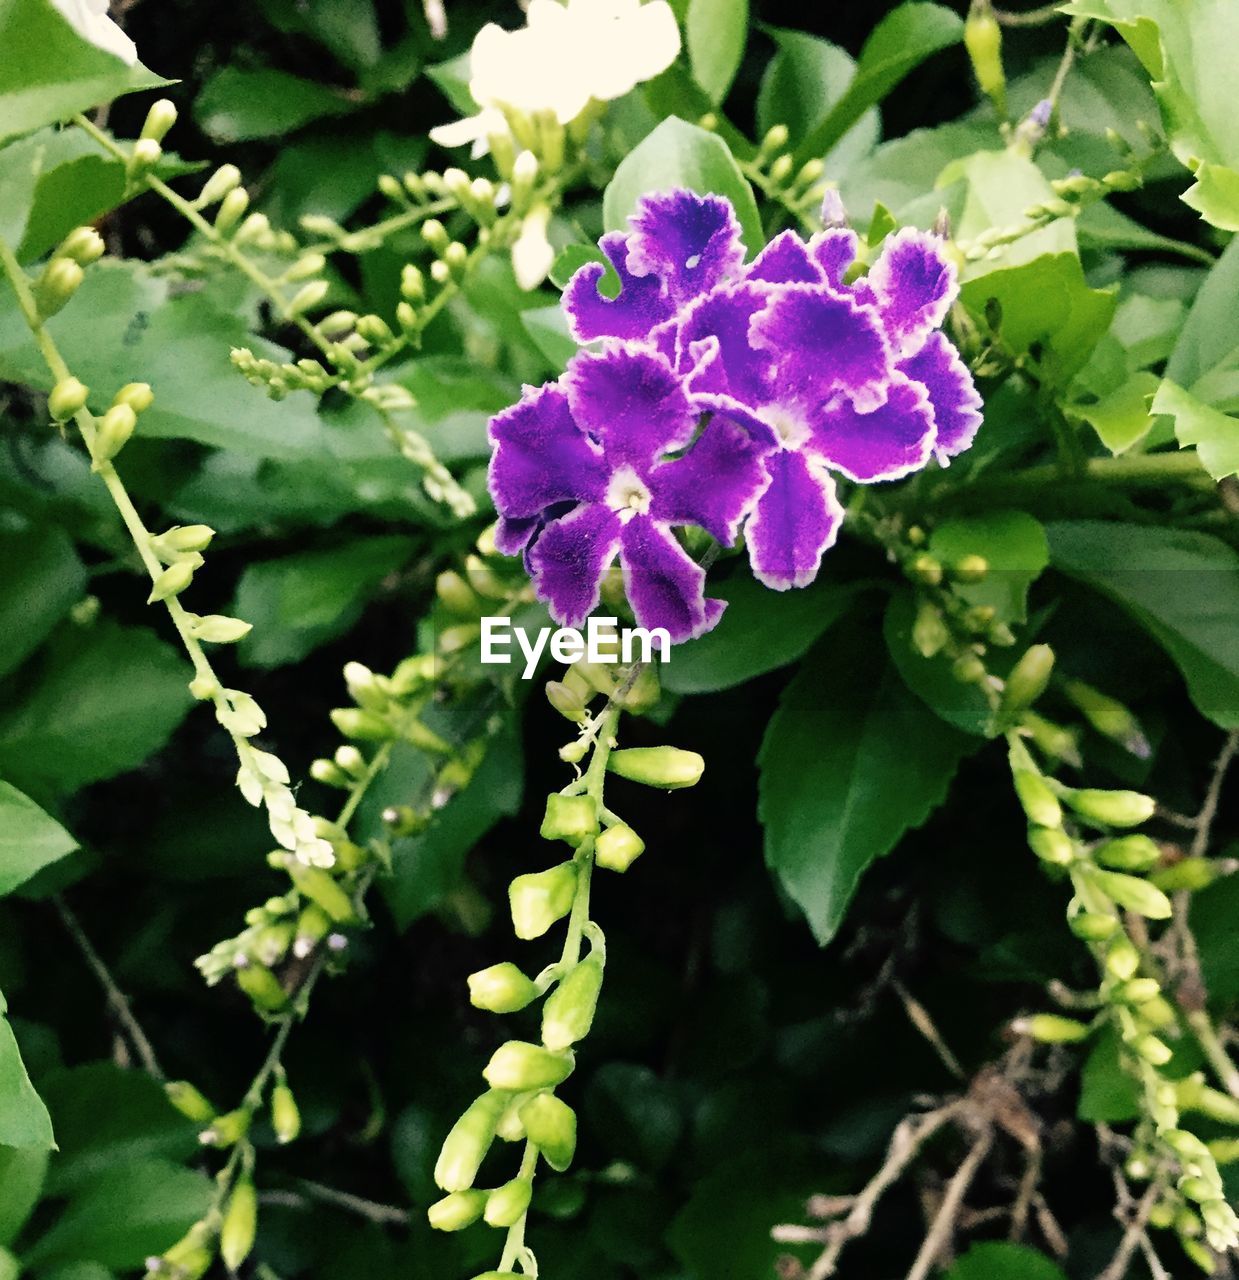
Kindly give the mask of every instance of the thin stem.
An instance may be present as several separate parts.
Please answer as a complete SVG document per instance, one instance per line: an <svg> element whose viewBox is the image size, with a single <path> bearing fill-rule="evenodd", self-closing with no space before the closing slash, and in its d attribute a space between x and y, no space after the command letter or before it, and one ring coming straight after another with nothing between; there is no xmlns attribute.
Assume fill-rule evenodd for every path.
<svg viewBox="0 0 1239 1280"><path fill-rule="evenodd" d="M949 1244L965 1196L993 1143L993 1129L987 1129L975 1141L968 1154L948 1183L940 1206L929 1231L905 1280L926 1280L933 1266Z"/></svg>
<svg viewBox="0 0 1239 1280"><path fill-rule="evenodd" d="M299 1179L296 1185L306 1198L332 1205L356 1214L376 1224L407 1226L410 1220L410 1213L397 1207L383 1204L307 1179Z"/></svg>
<svg viewBox="0 0 1239 1280"><path fill-rule="evenodd" d="M1014 28L1019 27L1034 27L1046 25L1061 17L1061 3L1057 1L1026 12L1015 12L994 8L993 14L1000 25Z"/></svg>

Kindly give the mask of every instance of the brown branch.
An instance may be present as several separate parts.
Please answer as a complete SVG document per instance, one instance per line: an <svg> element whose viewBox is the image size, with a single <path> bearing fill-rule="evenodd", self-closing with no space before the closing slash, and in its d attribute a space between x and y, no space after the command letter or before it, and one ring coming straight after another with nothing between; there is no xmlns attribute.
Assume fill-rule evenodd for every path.
<svg viewBox="0 0 1239 1280"><path fill-rule="evenodd" d="M932 1267L950 1244L954 1234L957 1220L967 1192L993 1144L993 1129L987 1127L975 1140L968 1154L948 1183L943 1198L927 1235L905 1280L926 1280Z"/></svg>
<svg viewBox="0 0 1239 1280"><path fill-rule="evenodd" d="M901 1001L909 1019L931 1046L948 1071L957 1079L962 1080L966 1078L966 1072L941 1035L928 1012L922 1004L914 998L898 978L891 978L891 985Z"/></svg>
<svg viewBox="0 0 1239 1280"><path fill-rule="evenodd" d="M1098 1276L1097 1280L1123 1280L1141 1243L1146 1237L1149 1218L1162 1190L1160 1183L1152 1182L1138 1202L1134 1202L1125 1180L1116 1167L1114 1172L1116 1189L1120 1195L1115 1210L1116 1217L1127 1217L1127 1225L1119 1245L1109 1264Z"/></svg>

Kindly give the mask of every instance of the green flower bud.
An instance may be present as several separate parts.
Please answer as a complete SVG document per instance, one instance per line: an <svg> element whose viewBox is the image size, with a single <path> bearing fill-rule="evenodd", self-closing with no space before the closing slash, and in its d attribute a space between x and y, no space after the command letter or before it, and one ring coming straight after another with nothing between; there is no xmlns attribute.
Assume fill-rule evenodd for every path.
<svg viewBox="0 0 1239 1280"><path fill-rule="evenodd" d="M243 187L232 186L223 197L216 215L214 226L221 235L228 235L244 215L249 205L249 196Z"/></svg>
<svg viewBox="0 0 1239 1280"><path fill-rule="evenodd" d="M96 466L117 456L131 437L136 426L136 415L133 409L126 404L115 404L100 419L91 450Z"/></svg>
<svg viewBox="0 0 1239 1280"><path fill-rule="evenodd" d="M178 114L175 105L167 99L159 99L150 107L141 132L141 138L161 142L176 122Z"/></svg>
<svg viewBox="0 0 1239 1280"><path fill-rule="evenodd" d="M544 1005L542 1021L542 1042L551 1051L560 1051L568 1048L587 1035L594 1019L597 1003L603 980L603 964L594 954L579 963L561 980Z"/></svg>
<svg viewBox="0 0 1239 1280"><path fill-rule="evenodd" d="M553 1087L566 1079L573 1069L573 1060L571 1054L552 1052L542 1046L520 1041L508 1041L495 1051L483 1072L484 1078L493 1089L515 1092L522 1092Z"/></svg>
<svg viewBox="0 0 1239 1280"><path fill-rule="evenodd" d="M324 300L329 290L328 282L320 279L311 281L306 284L294 295L287 308L288 318L295 318L316 307Z"/></svg>
<svg viewBox="0 0 1239 1280"><path fill-rule="evenodd" d="M1094 858L1104 866L1120 871L1141 872L1149 870L1161 859L1160 847L1146 835L1136 834L1109 840L1098 846L1094 851Z"/></svg>
<svg viewBox="0 0 1239 1280"><path fill-rule="evenodd" d="M508 1101L505 1094L492 1091L481 1095L470 1105L457 1121L446 1138L435 1166L434 1177L436 1185L448 1192L464 1191L472 1187L480 1166L494 1140L497 1123Z"/></svg>
<svg viewBox="0 0 1239 1280"><path fill-rule="evenodd" d="M510 909L516 937L527 940L542 936L552 925L571 911L577 887L577 871L574 863L566 862L539 873L531 873L516 877L511 883L509 890Z"/></svg>
<svg viewBox="0 0 1239 1280"><path fill-rule="evenodd" d="M1121 790L1078 789L1066 791L1064 798L1067 804L1081 817L1096 824L1118 827L1130 827L1140 825L1151 817L1155 809L1155 802L1151 797L1134 791Z"/></svg>
<svg viewBox="0 0 1239 1280"><path fill-rule="evenodd" d="M551 1167L561 1173L571 1164L575 1151L577 1125L576 1116L571 1107L550 1093L540 1093L520 1107L520 1117L528 1137Z"/></svg>
<svg viewBox="0 0 1239 1280"><path fill-rule="evenodd" d="M1137 719L1127 707L1083 682L1072 680L1064 684L1064 692L1097 732L1110 739L1140 759L1150 758L1152 748Z"/></svg>
<svg viewBox="0 0 1239 1280"><path fill-rule="evenodd" d="M233 164L225 164L215 171L204 185L195 203L200 207L207 206L225 198L241 181L241 173Z"/></svg>
<svg viewBox="0 0 1239 1280"><path fill-rule="evenodd" d="M81 226L74 229L61 243L54 256L71 259L84 267L92 264L103 256L107 247L97 230L89 226Z"/></svg>
<svg viewBox="0 0 1239 1280"><path fill-rule="evenodd" d="M1016 769L1013 774L1013 781L1016 794L1030 821L1041 827L1054 829L1062 826L1062 813L1059 801L1042 776L1030 770Z"/></svg>
<svg viewBox="0 0 1239 1280"><path fill-rule="evenodd" d="M1208 1249L1203 1246L1200 1242L1184 1235L1180 1235L1179 1243L1184 1253L1200 1270L1204 1275L1211 1276L1217 1271L1217 1262Z"/></svg>
<svg viewBox="0 0 1239 1280"><path fill-rule="evenodd" d="M1131 1042L1131 1048L1145 1061L1156 1067L1165 1066L1173 1056L1171 1049L1162 1041L1150 1033L1138 1036Z"/></svg>
<svg viewBox="0 0 1239 1280"><path fill-rule="evenodd" d="M450 242L448 234L442 222L437 219L427 219L422 225L421 229L423 238L428 246L437 254L441 254L447 247Z"/></svg>
<svg viewBox="0 0 1239 1280"><path fill-rule="evenodd" d="M943 579L943 569L941 563L934 557L925 551L914 557L905 568L909 576L927 586L939 586Z"/></svg>
<svg viewBox="0 0 1239 1280"><path fill-rule="evenodd" d="M126 168L128 178L137 179L159 164L163 154L161 145L153 138L140 137L134 144Z"/></svg>
<svg viewBox="0 0 1239 1280"><path fill-rule="evenodd" d="M790 137L790 133L787 125L780 123L770 128L762 139L759 153L763 158L781 152L787 145Z"/></svg>
<svg viewBox="0 0 1239 1280"><path fill-rule="evenodd" d="M1118 984L1111 993L1114 998L1123 1003L1134 1005L1144 1005L1160 995L1160 986L1156 979L1136 977Z"/></svg>
<svg viewBox="0 0 1239 1280"><path fill-rule="evenodd" d="M1155 1030L1165 1030L1177 1025L1177 1015L1172 1005L1162 995L1158 995L1140 1005L1140 1016L1143 1023Z"/></svg>
<svg viewBox="0 0 1239 1280"><path fill-rule="evenodd" d="M234 1187L225 1209L220 1229L220 1256L229 1270L235 1271L248 1256L254 1244L257 1221L257 1198L253 1182L247 1177L239 1181Z"/></svg>
<svg viewBox="0 0 1239 1280"><path fill-rule="evenodd" d="M1239 1138L1231 1139L1217 1139L1208 1143L1208 1151L1218 1165L1231 1165L1239 1160Z"/></svg>
<svg viewBox="0 0 1239 1280"><path fill-rule="evenodd" d="M238 986L248 995L258 1010L269 1012L276 1012L285 1008L288 1002L288 995L270 968L262 964L251 962L237 969L235 975Z"/></svg>
<svg viewBox="0 0 1239 1280"><path fill-rule="evenodd" d="M1190 1105L1180 1099L1180 1106L1206 1116L1220 1123L1232 1126L1239 1126L1239 1101L1227 1094L1203 1084L1199 1089Z"/></svg>
<svg viewBox="0 0 1239 1280"><path fill-rule="evenodd" d="M488 1225L495 1228L506 1229L512 1226L527 1212L532 1196L532 1182L527 1179L517 1178L492 1191L486 1201L484 1216Z"/></svg>
<svg viewBox="0 0 1239 1280"><path fill-rule="evenodd" d="M471 1003L477 1008L500 1014L519 1011L531 1003L539 994L537 986L514 963L503 962L469 975L468 982Z"/></svg>
<svg viewBox="0 0 1239 1280"><path fill-rule="evenodd" d="M972 651L968 651L958 657L952 664L951 668L954 679L962 684L980 684L985 678L987 673L985 665L980 656Z"/></svg>
<svg viewBox="0 0 1239 1280"><path fill-rule="evenodd" d="M196 1222L185 1235L162 1254L161 1261L172 1268L173 1280L197 1280L206 1273L214 1261L215 1228L208 1220ZM162 1276L166 1270L161 1266L156 1273Z"/></svg>
<svg viewBox="0 0 1239 1280"><path fill-rule="evenodd" d="M1074 934L1082 940L1096 942L1104 941L1111 937L1119 927L1119 921L1115 916L1104 913L1084 911L1069 917L1068 924Z"/></svg>
<svg viewBox="0 0 1239 1280"><path fill-rule="evenodd" d="M607 761L607 769L618 776L646 785L669 790L691 787L699 781L704 770L704 760L698 753L667 746L642 748L631 748L612 752Z"/></svg>
<svg viewBox="0 0 1239 1280"><path fill-rule="evenodd" d="M293 945L293 953L299 958L307 957L330 931L332 922L327 913L316 903L308 903L298 916Z"/></svg>
<svg viewBox="0 0 1239 1280"><path fill-rule="evenodd" d="M584 701L564 683L557 681L548 681L545 686L545 693L550 704L557 712L573 723L582 724L587 718L588 714Z"/></svg>
<svg viewBox="0 0 1239 1280"><path fill-rule="evenodd" d="M383 717L370 710L355 707L333 709L330 713L330 718L340 733L349 738L365 741L381 741L390 740L396 737L395 727Z"/></svg>
<svg viewBox="0 0 1239 1280"><path fill-rule="evenodd" d="M190 585L197 566L192 559L187 558L175 562L155 578L147 603L155 603L178 595Z"/></svg>
<svg viewBox="0 0 1239 1280"><path fill-rule="evenodd" d="M18 1259L6 1248L0 1246L0 1280L18 1280L22 1269Z"/></svg>
<svg viewBox="0 0 1239 1280"><path fill-rule="evenodd" d="M1042 1043L1075 1043L1087 1039L1093 1029L1088 1025L1069 1018L1053 1014L1044 1013L1017 1020L1012 1027L1018 1033L1025 1034Z"/></svg>
<svg viewBox="0 0 1239 1280"><path fill-rule="evenodd" d="M76 378L70 377L59 381L50 394L48 400L48 407L51 418L59 422L66 422L85 407L90 390Z"/></svg>
<svg viewBox="0 0 1239 1280"><path fill-rule="evenodd" d="M973 0L964 28L964 43L980 89L994 104L1000 116L1006 116L1006 84L1001 52L1002 32L988 0Z"/></svg>
<svg viewBox="0 0 1239 1280"><path fill-rule="evenodd" d="M174 526L162 534L152 538L150 544L153 551L162 559L169 561L184 553L191 552L201 552L207 548L214 536L215 531L209 526L202 524L186 526Z"/></svg>
<svg viewBox="0 0 1239 1280"><path fill-rule="evenodd" d="M481 1217L488 1200L488 1192L469 1189L451 1193L430 1206L427 1211L428 1222L433 1229L446 1232L455 1232L469 1227Z"/></svg>
<svg viewBox="0 0 1239 1280"><path fill-rule="evenodd" d="M320 907L335 924L351 924L357 922L358 916L351 897L327 871L320 867L308 866L295 857L288 855L285 865L293 884L302 895Z"/></svg>
<svg viewBox="0 0 1239 1280"><path fill-rule="evenodd" d="M963 556L951 566L952 576L957 580L964 583L977 583L985 579L988 574L990 567L988 560L982 555L975 553L970 553Z"/></svg>
<svg viewBox="0 0 1239 1280"><path fill-rule="evenodd" d="M625 872L644 850L645 846L643 840L633 829L622 823L617 823L602 832L595 841L595 861L597 865L616 872Z"/></svg>
<svg viewBox="0 0 1239 1280"><path fill-rule="evenodd" d="M222 615L205 615L192 622L191 631L195 637L203 642L225 644L235 643L246 636L252 629L252 624L239 619Z"/></svg>
<svg viewBox="0 0 1239 1280"><path fill-rule="evenodd" d="M524 1140L526 1136L525 1130L519 1114L520 1109L528 1098L527 1094L512 1095L499 1120L496 1130L496 1136L505 1142L515 1142Z"/></svg>
<svg viewBox="0 0 1239 1280"><path fill-rule="evenodd" d="M416 835L425 830L430 821L430 815L416 810L409 806L390 806L384 810L382 816L384 824L389 828L392 835L398 837L407 837Z"/></svg>
<svg viewBox="0 0 1239 1280"><path fill-rule="evenodd" d="M586 795L567 796L560 794L552 794L548 796L540 833L544 839L562 840L575 848L598 830L597 807L593 797Z"/></svg>
<svg viewBox="0 0 1239 1280"><path fill-rule="evenodd" d="M1150 881L1159 888L1167 892L1173 892L1182 890L1195 891L1206 887L1214 881L1220 873L1217 865L1208 859L1200 857L1186 857L1168 866L1159 868L1152 872L1149 877Z"/></svg>
<svg viewBox="0 0 1239 1280"><path fill-rule="evenodd" d="M1077 854L1074 842L1061 828L1049 827L1033 827L1029 829L1028 842L1031 849L1040 859L1052 865L1067 866L1076 860Z"/></svg>
<svg viewBox="0 0 1239 1280"><path fill-rule="evenodd" d="M1107 949L1105 957L1105 966L1108 973L1120 981L1128 980L1135 975L1139 968L1140 958L1137 948L1124 933L1114 938Z"/></svg>
<svg viewBox="0 0 1239 1280"><path fill-rule="evenodd" d="M1031 645L1020 658L1008 676L1004 686L1000 708L1000 714L1008 723L1017 718L1040 697L1049 683L1055 660L1054 652L1048 644Z"/></svg>
<svg viewBox="0 0 1239 1280"><path fill-rule="evenodd" d="M1196 1176L1189 1176L1180 1180L1178 1187L1179 1191L1189 1199L1203 1203L1217 1199L1217 1192L1215 1186L1206 1179Z"/></svg>
<svg viewBox="0 0 1239 1280"><path fill-rule="evenodd" d="M185 1081L169 1081L163 1087L170 1104L182 1115L195 1124L204 1125L212 1121L216 1114L215 1108L195 1086Z"/></svg>
<svg viewBox="0 0 1239 1280"><path fill-rule="evenodd" d="M1173 913L1172 904L1165 893L1142 878L1121 873L1095 870L1090 873L1090 881L1120 906L1151 919L1168 919Z"/></svg>
<svg viewBox="0 0 1239 1280"><path fill-rule="evenodd" d="M506 1271L491 1270L473 1277L473 1280L522 1280L520 1274L512 1271Z"/></svg>
<svg viewBox="0 0 1239 1280"><path fill-rule="evenodd" d="M642 714L656 705L661 695L661 687L657 667L651 663L643 666L634 680L622 697L622 705L631 713Z"/></svg>
<svg viewBox="0 0 1239 1280"><path fill-rule="evenodd" d="M272 1127L278 1143L285 1144L292 1142L299 1136L301 1129L301 1116L293 1093L288 1084L281 1079L272 1089L270 1109Z"/></svg>
<svg viewBox="0 0 1239 1280"><path fill-rule="evenodd" d="M154 401L154 394L149 384L142 382L134 382L125 385L116 394L113 401L114 405L126 405L136 414L140 414L146 411Z"/></svg>
<svg viewBox="0 0 1239 1280"><path fill-rule="evenodd" d="M84 274L82 267L75 261L69 258L53 258L32 288L39 315L44 319L50 318L62 310L83 282Z"/></svg>
<svg viewBox="0 0 1239 1280"><path fill-rule="evenodd" d="M950 632L940 608L930 600L923 600L919 603L911 634L913 648L925 658L932 658L943 649L950 639Z"/></svg>
<svg viewBox="0 0 1239 1280"><path fill-rule="evenodd" d="M293 940L295 930L292 921L283 920L262 925L254 936L251 946L252 956L262 964L271 967L280 962L285 956Z"/></svg>
<svg viewBox="0 0 1239 1280"><path fill-rule="evenodd" d="M199 1141L204 1145L224 1149L233 1146L244 1137L248 1130L251 1118L250 1112L244 1108L239 1108L233 1111L217 1116L206 1129L200 1132Z"/></svg>

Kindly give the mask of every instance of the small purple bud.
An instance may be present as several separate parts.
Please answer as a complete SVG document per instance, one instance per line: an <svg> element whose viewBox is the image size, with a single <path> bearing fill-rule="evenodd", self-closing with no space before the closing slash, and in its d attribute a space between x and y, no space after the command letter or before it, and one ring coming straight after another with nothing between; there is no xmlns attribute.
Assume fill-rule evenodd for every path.
<svg viewBox="0 0 1239 1280"><path fill-rule="evenodd" d="M1053 111L1053 104L1050 99L1043 99L1036 104L1029 113L1027 118L1030 123L1043 130L1047 127Z"/></svg>
<svg viewBox="0 0 1239 1280"><path fill-rule="evenodd" d="M824 194L821 212L823 225L827 228L839 228L846 227L848 221L845 207L838 189L830 188Z"/></svg>

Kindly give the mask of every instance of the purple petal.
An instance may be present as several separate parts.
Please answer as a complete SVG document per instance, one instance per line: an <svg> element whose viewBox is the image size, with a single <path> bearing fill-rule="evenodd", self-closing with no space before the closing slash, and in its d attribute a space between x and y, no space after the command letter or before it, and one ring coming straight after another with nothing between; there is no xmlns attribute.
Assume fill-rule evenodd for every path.
<svg viewBox="0 0 1239 1280"><path fill-rule="evenodd" d="M887 345L876 312L855 302L850 296L833 292L829 287L794 284L776 289L765 309L753 317L749 331L751 344L776 356L778 400L781 404L798 403L813 406L827 400L842 390L865 408L882 402L891 372Z"/></svg>
<svg viewBox="0 0 1239 1280"><path fill-rule="evenodd" d="M821 283L822 273L811 254L810 249L797 234L789 230L781 233L769 242L745 272L745 279L775 283Z"/></svg>
<svg viewBox="0 0 1239 1280"><path fill-rule="evenodd" d="M658 276L668 297L679 306L735 275L743 264L744 251L738 222L730 201L715 195L700 195L683 189L642 197L631 219L627 266L634 277Z"/></svg>
<svg viewBox="0 0 1239 1280"><path fill-rule="evenodd" d="M698 417L670 364L656 352L630 347L618 347L601 354L579 353L570 363L563 379L574 417L601 443L610 469L626 463L643 472L664 453L683 447L692 439Z"/></svg>
<svg viewBox="0 0 1239 1280"><path fill-rule="evenodd" d="M535 516L556 502L594 500L604 496L609 473L599 449L575 422L564 390L554 383L535 389L526 387L520 402L492 418L488 432L495 449L490 466L489 487L499 515L518 520Z"/></svg>
<svg viewBox="0 0 1239 1280"><path fill-rule="evenodd" d="M809 246L812 257L825 276L828 283L837 288L842 285L844 275L856 258L857 248L857 238L854 232L846 228L831 228L814 237Z"/></svg>
<svg viewBox="0 0 1239 1280"><path fill-rule="evenodd" d="M766 306L773 294L773 287L759 282L748 282L720 287L696 302L684 315L677 341L677 367L683 372L695 362L699 366L687 377L691 395L724 395L750 406L759 406L774 398L775 353L755 348L749 339L753 318Z"/></svg>
<svg viewBox="0 0 1239 1280"><path fill-rule="evenodd" d="M496 549L503 555L516 556L525 550L541 521L539 516L517 519L511 519L501 516L496 524L494 537Z"/></svg>
<svg viewBox="0 0 1239 1280"><path fill-rule="evenodd" d="M823 466L792 450L781 450L765 460L770 481L746 527L746 539L754 575L767 586L777 590L806 586L816 578L824 551L835 542L843 519L843 509L836 497L833 481Z"/></svg>
<svg viewBox="0 0 1239 1280"><path fill-rule="evenodd" d="M970 446L982 422L982 400L976 389L971 373L954 346L940 331L930 334L921 350L900 365L899 369L911 379L925 387L934 418L936 433L934 452L942 466Z"/></svg>
<svg viewBox="0 0 1239 1280"><path fill-rule="evenodd" d="M942 238L909 226L887 237L881 254L866 277L874 292L897 357L906 357L918 350L929 333L941 324L958 292L955 267L944 255Z"/></svg>
<svg viewBox="0 0 1239 1280"><path fill-rule="evenodd" d="M660 280L651 276L637 276L629 272L627 265L628 237L621 233L608 233L598 244L620 277L620 290L615 298L607 298L599 292L598 286L607 270L601 263L588 263L573 274L564 291L562 301L573 337L581 344L601 338L642 340L658 325L674 313L675 305L665 294Z"/></svg>
<svg viewBox="0 0 1239 1280"><path fill-rule="evenodd" d="M758 444L740 425L720 416L713 417L686 455L657 466L649 475L651 517L671 525L698 525L727 546L734 543L740 522L749 511L767 480L760 458L769 449Z"/></svg>
<svg viewBox="0 0 1239 1280"><path fill-rule="evenodd" d="M713 627L725 608L724 602L704 599L705 571L688 556L666 527L647 515L637 515L624 526L622 537L622 560L626 592L638 624L647 628L664 627L674 643L699 636Z"/></svg>
<svg viewBox="0 0 1239 1280"><path fill-rule="evenodd" d="M563 626L579 627L598 604L601 579L613 560L620 545L621 522L617 516L602 504L587 504L547 525L529 552L528 565L538 597L547 603L553 618Z"/></svg>
<svg viewBox="0 0 1239 1280"><path fill-rule="evenodd" d="M840 396L814 417L805 447L832 467L861 482L895 479L918 469L928 461L935 437L933 412L924 386L898 373L893 377L885 404L868 412L859 412L846 396Z"/></svg>

